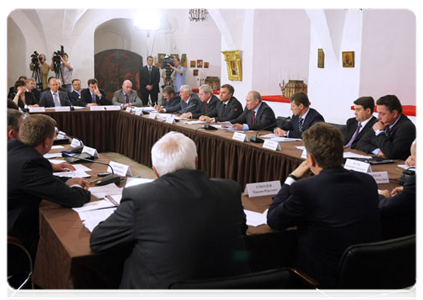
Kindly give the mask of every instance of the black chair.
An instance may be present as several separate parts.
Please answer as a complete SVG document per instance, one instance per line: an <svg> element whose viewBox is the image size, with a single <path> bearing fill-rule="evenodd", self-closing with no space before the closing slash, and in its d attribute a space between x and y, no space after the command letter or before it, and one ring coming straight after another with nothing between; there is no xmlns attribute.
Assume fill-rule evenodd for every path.
<svg viewBox="0 0 423 300"><path fill-rule="evenodd" d="M7 251L7 277L9 285L13 288L18 290L21 289L34 288L31 278L33 270L32 258L26 248L22 244L20 240L14 237L8 236Z"/></svg>
<svg viewBox="0 0 423 300"><path fill-rule="evenodd" d="M306 283L328 299L348 300L361 299L419 299L420 280L419 279L420 254L419 250L420 238L420 234L415 234L409 236L373 243L354 245L345 250L340 262L336 279L336 285L332 296L319 289L319 283L300 272L296 272Z"/></svg>
<svg viewBox="0 0 423 300"><path fill-rule="evenodd" d="M332 125L336 127L341 130L341 132L344 134L345 133L346 125L344 124L328 123L326 123Z"/></svg>
<svg viewBox="0 0 423 300"><path fill-rule="evenodd" d="M276 119L276 126L278 127L282 127L284 124L289 122L291 118L289 116L287 117L278 116Z"/></svg>
<svg viewBox="0 0 423 300"><path fill-rule="evenodd" d="M165 300L215 300L219 299L266 300L274 299L283 300L285 297L290 276L290 270L286 269L277 269L260 272L231 277L202 280L183 281L171 284L166 292Z"/></svg>

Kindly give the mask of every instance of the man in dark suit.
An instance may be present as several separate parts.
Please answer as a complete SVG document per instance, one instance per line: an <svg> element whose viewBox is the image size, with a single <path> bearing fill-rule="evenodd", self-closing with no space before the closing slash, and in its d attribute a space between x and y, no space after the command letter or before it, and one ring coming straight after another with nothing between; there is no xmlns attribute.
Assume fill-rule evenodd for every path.
<svg viewBox="0 0 423 300"><path fill-rule="evenodd" d="M78 106L80 105L81 93L82 86L81 85L81 81L78 79L73 79L72 82L72 92L68 95L71 102L73 106Z"/></svg>
<svg viewBox="0 0 423 300"><path fill-rule="evenodd" d="M400 159L405 160L410 154L410 147L416 136L416 130L415 126L409 118L402 114L402 106L398 98L394 95L387 95L378 99L376 103L378 114L378 122L374 123L371 131L370 131L358 141L357 148L365 152L392 159Z"/></svg>
<svg viewBox="0 0 423 300"><path fill-rule="evenodd" d="M213 89L208 85L202 85L199 89L199 96L201 101L200 105L199 112L195 113L189 112L185 113L180 116L182 118L193 118L197 119L202 115L206 114L209 111L214 109L219 100L216 96L213 95Z"/></svg>
<svg viewBox="0 0 423 300"><path fill-rule="evenodd" d="M147 60L147 65L146 65L140 69L140 90L142 102L143 105L146 106L148 105L148 101L149 95L151 98L152 106L157 105L158 95L159 91L160 73L159 68L153 65L153 57L148 55Z"/></svg>
<svg viewBox="0 0 423 300"><path fill-rule="evenodd" d="M125 80L122 85L122 89L115 91L113 99L112 98L113 105L122 105L125 107L130 107L134 106L141 107L142 105L141 99L138 96L137 92L133 90L132 89L132 82L129 80Z"/></svg>
<svg viewBox="0 0 423 300"><path fill-rule="evenodd" d="M36 84L34 79L32 78L28 78L26 81L26 86L27 92L29 92L33 94L37 104L38 104L40 100L41 92L37 89L36 88Z"/></svg>
<svg viewBox="0 0 423 300"><path fill-rule="evenodd" d="M343 159L343 137L341 131L332 125L320 122L303 132L303 140L307 153L307 159L289 175L278 194L274 198L268 212L267 221L271 228L282 230L296 225L299 247L297 261L297 267L319 281L322 288L333 288L339 261L345 249L351 245L361 243L372 242L380 240L380 228L378 210L378 198L377 185L374 179L368 174L347 170L342 167ZM311 172L315 175L302 179Z"/></svg>
<svg viewBox="0 0 423 300"><path fill-rule="evenodd" d="M357 146L358 141L370 131L372 131L373 124L378 121L373 115L375 105L373 97L361 97L354 101L355 118L351 118L347 120L344 135L344 144L348 148L361 150Z"/></svg>
<svg viewBox="0 0 423 300"><path fill-rule="evenodd" d="M282 125L277 124L278 127L274 130L275 135L281 137L285 136L291 138L301 138L303 132L314 124L318 122L325 122L323 116L314 109L309 107L309 100L308 95L302 92L298 92L291 96L290 100L291 106L291 110L293 114L289 122Z"/></svg>
<svg viewBox="0 0 423 300"><path fill-rule="evenodd" d="M90 240L91 250L95 253L103 253L129 250L130 254L125 263L120 287L126 289L165 289L175 282L185 280L202 279L235 275L250 272L245 260L241 258L245 250L244 236L246 229L245 216L241 201L241 187L234 181L223 179L209 179L204 172L196 169L198 160L195 143L181 133L171 132L160 139L151 149L153 169L158 178L153 182L124 189L121 202L116 211L105 221L101 223L93 230Z"/></svg>
<svg viewBox="0 0 423 300"><path fill-rule="evenodd" d="M163 97L164 101L162 104L162 106L158 105L153 106L156 110L160 110L162 108L166 108L178 105L181 100L180 96L178 95L174 95L176 94L174 88L171 86L166 86L163 90Z"/></svg>
<svg viewBox="0 0 423 300"><path fill-rule="evenodd" d="M158 107L158 112L165 113L176 113L183 114L188 112L197 113L200 111L200 104L201 102L197 95L193 93L192 88L188 85L184 85L182 86L181 86L179 95L181 99L181 101L177 104L173 106L170 106L166 108L162 107L163 106Z"/></svg>
<svg viewBox="0 0 423 300"><path fill-rule="evenodd" d="M264 102L262 102L260 93L256 91L250 91L246 97L246 106L242 114L236 118L229 121L233 124L232 127L236 130L256 130L267 129L271 127L269 126L275 125L275 115L272 109Z"/></svg>
<svg viewBox="0 0 423 300"><path fill-rule="evenodd" d="M416 176L414 172L414 175L410 175L405 181L403 186L397 187L391 191L387 190L379 191L380 195L380 200L379 204L382 230L382 235L384 239L390 239L410 235L416 233ZM413 142L410 150L411 154L409 158L406 160L406 164L410 167L415 167L416 157L416 142ZM414 162L410 165L408 162Z"/></svg>
<svg viewBox="0 0 423 300"><path fill-rule="evenodd" d="M106 96L104 90L98 88L98 81L94 78L91 79L89 79L87 83L88 87L87 89L83 89L81 92L80 106L86 107L102 105L111 105L112 101L106 98Z"/></svg>
<svg viewBox="0 0 423 300"><path fill-rule="evenodd" d="M72 106L72 105L68 97L67 93L57 90L59 89L59 85L56 78L52 77L50 77L48 81L48 85L49 89L43 92L42 92L40 100L39 106L44 107L53 107L68 106Z"/></svg>
<svg viewBox="0 0 423 300"><path fill-rule="evenodd" d="M53 143L56 123L51 117L41 114L29 115L23 122L19 131L20 141L15 139L8 141L8 176L7 180L8 190L8 201L7 205L8 213L8 235L19 238L33 256L36 252L39 235L38 222L38 212L39 204L43 199L60 204L65 207L79 207L90 200L90 192L87 191L88 183L80 178L69 178L66 182L52 175L52 164L42 156L49 152Z"/></svg>
<svg viewBox="0 0 423 300"><path fill-rule="evenodd" d="M213 110L210 110L204 115L199 118L200 121L213 122L222 122L231 120L237 118L241 113L242 115L243 109L241 103L233 96L234 92L234 88L229 84L221 85L220 92L220 102L218 102Z"/></svg>

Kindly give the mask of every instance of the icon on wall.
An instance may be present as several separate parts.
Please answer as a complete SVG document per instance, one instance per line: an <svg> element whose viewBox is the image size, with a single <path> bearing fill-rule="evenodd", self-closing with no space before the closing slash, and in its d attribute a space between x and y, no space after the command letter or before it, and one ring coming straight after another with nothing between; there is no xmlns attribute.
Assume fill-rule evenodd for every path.
<svg viewBox="0 0 423 300"><path fill-rule="evenodd" d="M343 67L346 68L353 68L354 66L354 51L349 51L347 52L342 52Z"/></svg>
<svg viewBox="0 0 423 300"><path fill-rule="evenodd" d="M324 68L324 58L325 60L324 52L322 48L319 48L318 51L318 63L317 67L320 68Z"/></svg>

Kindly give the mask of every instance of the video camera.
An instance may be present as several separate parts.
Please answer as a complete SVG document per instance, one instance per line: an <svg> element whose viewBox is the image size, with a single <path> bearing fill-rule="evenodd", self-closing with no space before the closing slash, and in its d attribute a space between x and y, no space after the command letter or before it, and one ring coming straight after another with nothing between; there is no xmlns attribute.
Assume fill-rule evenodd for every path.
<svg viewBox="0 0 423 300"><path fill-rule="evenodd" d="M171 56L167 55L164 58L164 60L161 67L162 69L166 69L166 76L165 80L166 82L170 82L171 80L171 74L173 70L171 68L168 64L171 64L169 65L174 66L173 60Z"/></svg>
<svg viewBox="0 0 423 300"><path fill-rule="evenodd" d="M61 49L54 52L53 61L55 72L58 73L59 71L60 64L61 60L61 57L65 54L64 50L64 46L62 45L61 44Z"/></svg>
<svg viewBox="0 0 423 300"><path fill-rule="evenodd" d="M37 51L33 51L35 52L31 55L31 60L32 64L36 65L37 66L38 66L38 62L39 54L38 55Z"/></svg>

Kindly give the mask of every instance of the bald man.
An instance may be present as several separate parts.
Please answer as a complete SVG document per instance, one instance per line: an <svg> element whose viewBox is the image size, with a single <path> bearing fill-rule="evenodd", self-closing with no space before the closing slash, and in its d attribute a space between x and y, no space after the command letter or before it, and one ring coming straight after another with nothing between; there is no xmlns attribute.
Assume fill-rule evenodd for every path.
<svg viewBox="0 0 423 300"><path fill-rule="evenodd" d="M112 100L114 106L115 105L119 105L123 104L124 107L129 107L135 106L139 107L142 106L142 102L140 98L138 96L136 91L132 90L132 82L129 80L125 80L122 85L122 89L116 91Z"/></svg>

